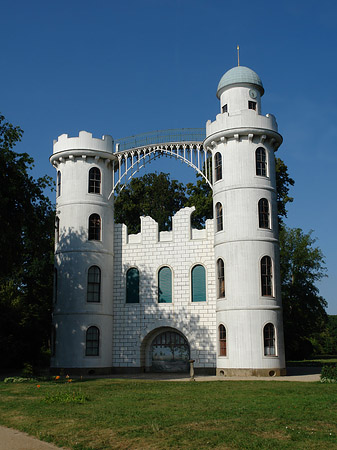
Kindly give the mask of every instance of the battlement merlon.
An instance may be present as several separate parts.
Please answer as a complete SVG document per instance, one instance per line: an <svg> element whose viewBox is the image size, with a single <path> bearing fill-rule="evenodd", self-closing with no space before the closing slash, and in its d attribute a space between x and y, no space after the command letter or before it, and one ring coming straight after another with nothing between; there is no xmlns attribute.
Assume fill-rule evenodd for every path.
<svg viewBox="0 0 337 450"><path fill-rule="evenodd" d="M106 159L112 160L117 158L113 155L114 143L113 138L109 135L103 135L102 139L93 137L92 134L86 131L80 131L78 137L71 137L67 134L63 134L58 137L58 139L53 141L53 154L50 158L50 162L53 164L61 158L67 158L71 155L76 156L86 155L95 157L96 156Z"/></svg>

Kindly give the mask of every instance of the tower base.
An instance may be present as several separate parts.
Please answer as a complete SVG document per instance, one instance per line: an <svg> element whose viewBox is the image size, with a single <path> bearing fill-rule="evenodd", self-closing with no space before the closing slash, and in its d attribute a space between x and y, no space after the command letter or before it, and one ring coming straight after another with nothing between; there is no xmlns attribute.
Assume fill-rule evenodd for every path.
<svg viewBox="0 0 337 450"><path fill-rule="evenodd" d="M258 369L240 368L242 369L232 369L216 368L216 376L232 377L236 376L243 377L253 376L258 377L264 377L285 376L286 374L286 368L281 368L283 369L278 368Z"/></svg>

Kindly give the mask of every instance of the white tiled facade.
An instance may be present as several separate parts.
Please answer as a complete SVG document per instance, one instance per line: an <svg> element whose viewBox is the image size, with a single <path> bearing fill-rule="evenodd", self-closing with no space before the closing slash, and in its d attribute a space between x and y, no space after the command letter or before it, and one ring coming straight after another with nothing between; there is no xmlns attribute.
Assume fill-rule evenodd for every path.
<svg viewBox="0 0 337 450"><path fill-rule="evenodd" d="M249 68L236 67L227 72L220 81L217 94L220 101L221 111L214 122L207 121L204 147L214 156L221 157L222 165L220 180L214 176L213 191L214 205L222 204L223 228L218 230L217 218L207 221L203 230L192 230L190 216L195 208L185 208L177 212L172 220L172 232L159 232L157 223L150 217L141 217L141 233L129 236L126 226L114 223L113 178L112 162L117 160L111 136L95 139L89 132L81 131L78 137L61 136L55 141L51 161L58 173L56 212L58 228L55 250L55 298L53 318L53 343L52 368L84 373L100 373L149 371L154 368L154 348L165 334L173 334L183 341L186 360L194 360L195 371L225 375L272 375L285 373L280 277L274 153L282 142L274 115L261 116L261 98L264 92L261 79ZM163 267L170 267L172 275L172 302L163 304L158 301L158 272ZM192 268L203 265L206 276L206 299L198 302L192 301ZM139 295L137 303L126 303L126 272L134 267L139 273ZM89 301L89 272L93 266L101 273L99 301ZM261 264L266 257L272 261L268 278L273 287L270 293L262 289ZM88 175L93 168L100 171L101 182L99 192L88 192ZM261 198L269 204L270 224L260 227L258 204ZM94 239L89 238L90 217L94 214L100 217L100 236ZM262 148L266 158L264 175L256 172L256 151ZM218 261L224 261L225 294L219 294ZM220 338L220 329L226 329L225 351ZM89 330L97 331L94 345ZM268 326L275 331L271 337L267 332ZM90 353L90 345L96 346L94 354Z"/></svg>
<svg viewBox="0 0 337 450"><path fill-rule="evenodd" d="M127 236L127 229L125 225L115 224L115 249L118 249L115 259L114 280L113 361L115 367L151 367L149 351L152 338L162 330L167 329L177 330L185 336L190 345L190 357L196 361L195 368L214 368L216 360L215 337L216 324L214 312L216 307L213 239L214 241L213 220L208 220L204 230L192 230L190 224L190 216L194 208L183 208L173 218L172 232L158 232L158 224L150 217L141 217L141 234ZM192 302L191 293L191 269L197 264L203 265L206 270L206 302ZM159 268L167 265L172 271L173 296L172 303L158 303L157 273ZM132 267L138 268L140 273L140 304L126 304L126 271Z"/></svg>

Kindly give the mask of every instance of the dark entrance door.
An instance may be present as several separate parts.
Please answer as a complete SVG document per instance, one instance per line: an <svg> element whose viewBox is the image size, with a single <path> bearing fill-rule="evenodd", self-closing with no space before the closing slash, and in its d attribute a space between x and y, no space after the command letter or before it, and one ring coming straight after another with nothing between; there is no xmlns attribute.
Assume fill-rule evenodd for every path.
<svg viewBox="0 0 337 450"><path fill-rule="evenodd" d="M184 337L176 332L170 331L165 331L157 336L153 341L151 345L151 349L152 365L151 370L157 372L188 372L189 368L189 364L188 362L190 358L189 345Z"/></svg>

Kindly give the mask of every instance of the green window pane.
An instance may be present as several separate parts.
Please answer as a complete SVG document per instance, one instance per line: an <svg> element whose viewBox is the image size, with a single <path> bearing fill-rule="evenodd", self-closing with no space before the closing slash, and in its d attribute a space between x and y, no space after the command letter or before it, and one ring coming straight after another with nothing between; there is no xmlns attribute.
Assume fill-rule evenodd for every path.
<svg viewBox="0 0 337 450"><path fill-rule="evenodd" d="M168 267L163 267L159 270L158 277L158 302L161 303L172 303L172 273L170 268Z"/></svg>
<svg viewBox="0 0 337 450"><path fill-rule="evenodd" d="M199 302L206 301L206 278L205 269L202 265L198 265L193 267L192 272L192 302Z"/></svg>
<svg viewBox="0 0 337 450"><path fill-rule="evenodd" d="M126 303L139 303L139 273L138 269L134 268L130 268L127 273L126 288Z"/></svg>

